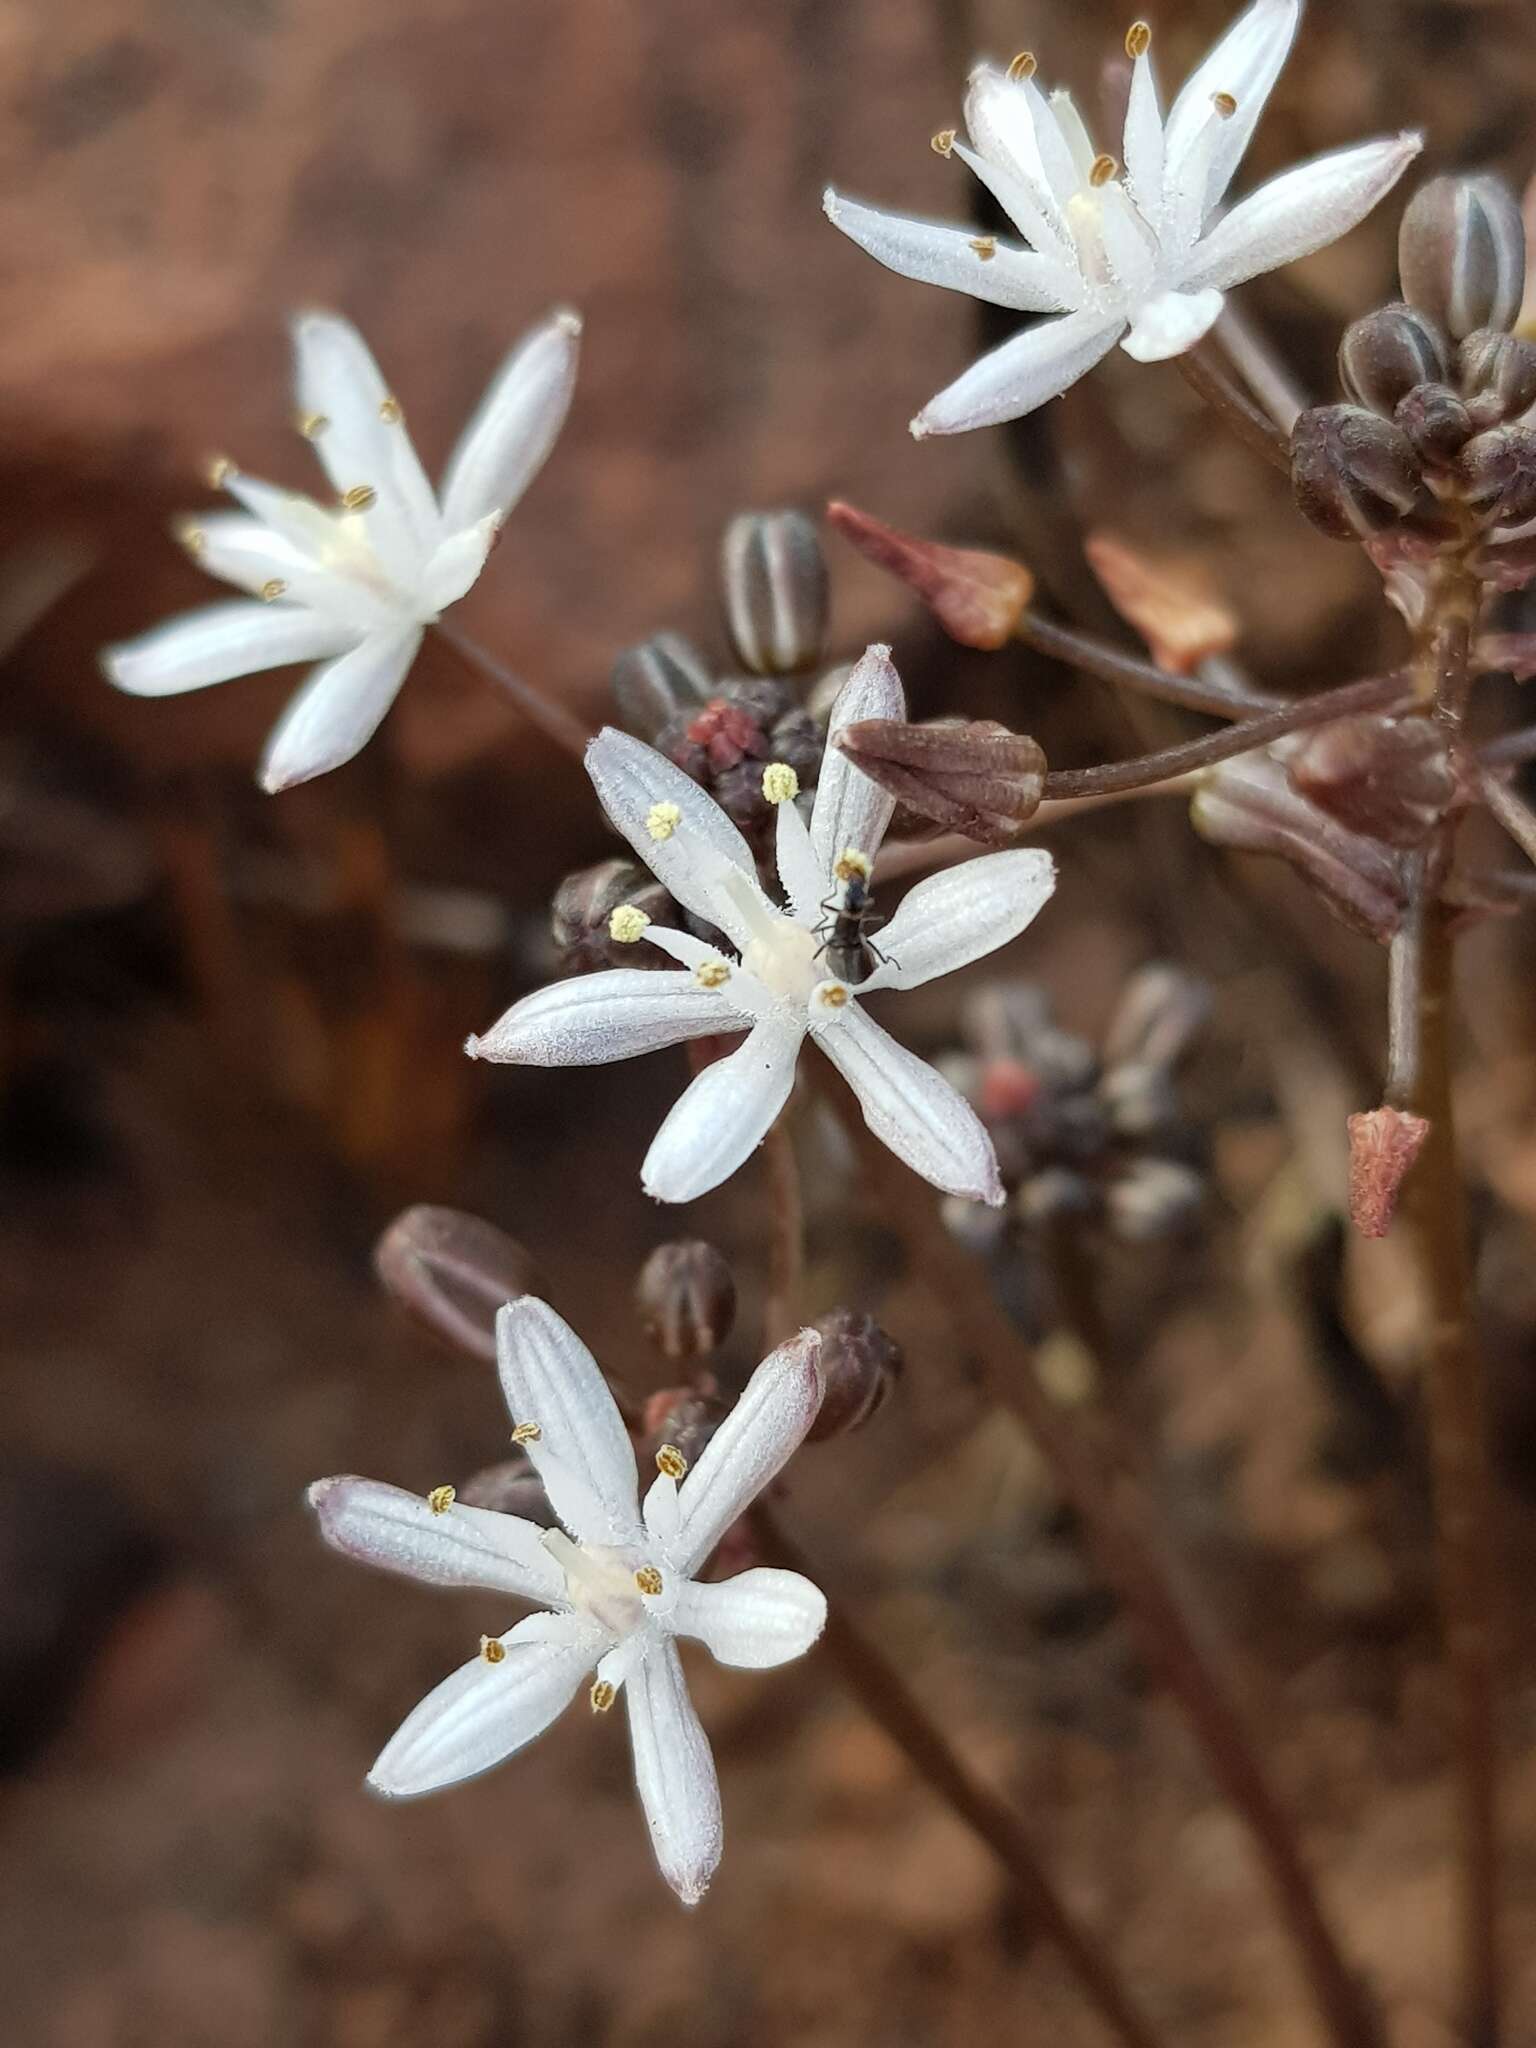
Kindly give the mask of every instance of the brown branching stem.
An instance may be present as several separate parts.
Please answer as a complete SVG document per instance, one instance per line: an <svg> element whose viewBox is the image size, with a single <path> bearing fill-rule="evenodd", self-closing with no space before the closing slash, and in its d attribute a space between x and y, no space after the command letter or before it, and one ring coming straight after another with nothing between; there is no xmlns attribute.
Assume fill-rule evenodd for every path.
<svg viewBox="0 0 1536 2048"><path fill-rule="evenodd" d="M1290 442L1268 413L1255 404L1234 378L1218 351L1208 339L1175 358L1188 383L1256 454L1289 478L1291 466Z"/></svg>
<svg viewBox="0 0 1536 2048"><path fill-rule="evenodd" d="M1017 1415L1040 1449L1108 1579L1139 1630L1144 1656L1181 1707L1217 1781L1248 1829L1334 2048L1380 2048L1382 2037L1374 2005L1346 1963L1329 1926L1295 1833L1254 1751L1204 1620L1196 1615L1165 1554L1158 1518L1122 1440L1091 1440L1059 1409L1037 1376L1032 1349L996 1301L983 1270L946 1232L931 1193L871 1135L843 1086L827 1077L825 1091L855 1150L862 1180L905 1249L910 1264L945 1308L959 1344L972 1357L992 1397Z"/></svg>
<svg viewBox="0 0 1536 2048"><path fill-rule="evenodd" d="M584 761L586 748L593 735L576 717L537 691L483 647L456 628L439 620L432 629L437 639L452 650L466 668L495 684L513 701L536 729L580 762Z"/></svg>
<svg viewBox="0 0 1536 2048"><path fill-rule="evenodd" d="M849 1690L902 1753L918 1775L992 1852L1014 1883L1033 1923L1056 1945L1112 2034L1128 2048L1159 2048L1162 2038L1138 2006L1098 1938L1072 1913L1057 1890L1015 1809L973 1774L911 1692L902 1673L836 1604L831 1604L822 1641ZM770 1563L818 1580L817 1566L789 1539L770 1509L760 1501L751 1516L758 1552Z"/></svg>
<svg viewBox="0 0 1536 2048"><path fill-rule="evenodd" d="M1096 679L1184 709L1230 719L1272 708L1286 700L1249 686L1238 692L1205 676L1180 674L1160 667L1097 636L1057 622L1033 610L1025 610L1013 629L1016 639L1033 650Z"/></svg>

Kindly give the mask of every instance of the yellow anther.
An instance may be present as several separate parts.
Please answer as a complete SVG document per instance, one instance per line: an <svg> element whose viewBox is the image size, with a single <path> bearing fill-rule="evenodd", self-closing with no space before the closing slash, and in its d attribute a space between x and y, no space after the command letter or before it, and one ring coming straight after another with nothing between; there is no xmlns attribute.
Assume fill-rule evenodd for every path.
<svg viewBox="0 0 1536 2048"><path fill-rule="evenodd" d="M1094 160L1089 172L1089 184L1097 190L1116 177L1119 166L1115 158L1107 153L1100 153Z"/></svg>
<svg viewBox="0 0 1536 2048"><path fill-rule="evenodd" d="M217 455L208 460L205 474L209 486L214 489L222 489L231 475L235 473L236 465L227 456Z"/></svg>
<svg viewBox="0 0 1536 2048"><path fill-rule="evenodd" d="M829 982L822 985L816 992L816 1000L824 1009L839 1010L845 1006L849 999L849 991L845 984L835 982Z"/></svg>
<svg viewBox="0 0 1536 2048"><path fill-rule="evenodd" d="M837 880L845 882L855 879L867 880L872 872L872 864L868 856L858 849L850 847L842 850L834 864L833 873Z"/></svg>
<svg viewBox="0 0 1536 2048"><path fill-rule="evenodd" d="M174 529L175 537L187 552L195 556L203 552L207 544L207 537L203 529L190 519L178 523Z"/></svg>
<svg viewBox="0 0 1536 2048"><path fill-rule="evenodd" d="M537 1423L529 1421L517 1424L511 1434L511 1440L520 1445L524 1445L540 1441L542 1437L542 1429Z"/></svg>
<svg viewBox="0 0 1536 2048"><path fill-rule="evenodd" d="M300 435L307 440L316 440L330 425L329 417L317 411L310 411L297 416L295 424Z"/></svg>
<svg viewBox="0 0 1536 2048"><path fill-rule="evenodd" d="M1238 104L1236 98L1228 91L1217 91L1212 96L1211 103L1218 116L1225 120L1233 117L1237 111Z"/></svg>
<svg viewBox="0 0 1536 2048"><path fill-rule="evenodd" d="M274 602L285 594L288 586L284 579L274 577L267 580L261 585L259 594L265 602Z"/></svg>
<svg viewBox="0 0 1536 2048"><path fill-rule="evenodd" d="M930 146L939 156L950 157L956 137L956 131L950 127L936 132L931 138Z"/></svg>
<svg viewBox="0 0 1536 2048"><path fill-rule="evenodd" d="M480 1643L480 1655L489 1664L498 1664L505 1660L507 1653L505 1644L498 1638L482 1635Z"/></svg>
<svg viewBox="0 0 1536 2048"><path fill-rule="evenodd" d="M1126 34L1125 41L1126 54L1134 59L1144 55L1149 48L1152 37L1151 29L1148 23L1138 20L1131 25Z"/></svg>
<svg viewBox="0 0 1536 2048"><path fill-rule="evenodd" d="M732 970L726 961L717 957L711 957L700 962L694 969L694 979L699 986L710 991L721 989L730 979Z"/></svg>
<svg viewBox="0 0 1536 2048"><path fill-rule="evenodd" d="M441 1515L447 1512L455 1502L456 1496L455 1488L450 1484L442 1484L433 1488L426 1497L428 1505L434 1515Z"/></svg>
<svg viewBox="0 0 1536 2048"><path fill-rule="evenodd" d="M1036 58L1032 52L1025 50L1016 54L1007 67L1007 77L1016 82L1027 80L1034 75L1038 67Z"/></svg>
<svg viewBox="0 0 1536 2048"><path fill-rule="evenodd" d="M609 936L615 942L626 945L638 942L652 921L648 914L634 904L621 904L611 913L608 923Z"/></svg>
<svg viewBox="0 0 1536 2048"><path fill-rule="evenodd" d="M659 1472L677 1482L681 1481L688 1469L688 1461L676 1446L669 1444L664 1444L656 1451L655 1462Z"/></svg>
<svg viewBox="0 0 1536 2048"><path fill-rule="evenodd" d="M655 1566L647 1565L635 1572L635 1583L642 1594L654 1597L660 1595L663 1590L663 1576Z"/></svg>
<svg viewBox="0 0 1536 2048"><path fill-rule="evenodd" d="M790 764L780 761L772 761L765 766L762 777L762 789L764 797L769 803L776 805L792 801L798 796L800 787L798 774Z"/></svg>
<svg viewBox="0 0 1536 2048"><path fill-rule="evenodd" d="M403 418L403 408L397 398L390 394L379 403L378 412L380 420L388 424L399 424Z"/></svg>
<svg viewBox="0 0 1536 2048"><path fill-rule="evenodd" d="M992 261L997 252L997 243L993 236L986 235L970 239L969 246L982 262Z"/></svg>
<svg viewBox="0 0 1536 2048"><path fill-rule="evenodd" d="M616 1697L616 1689L609 1681L597 1680L592 1685L589 1695L591 1710L595 1713L606 1713L612 1706Z"/></svg>
<svg viewBox="0 0 1536 2048"><path fill-rule="evenodd" d="M668 840L675 832L683 817L680 808L675 802L662 801L652 804L647 814L646 825L649 836L659 842Z"/></svg>
<svg viewBox="0 0 1536 2048"><path fill-rule="evenodd" d="M353 512L361 512L371 508L377 501L377 492L371 485L359 484L348 489L342 494L341 503L346 510Z"/></svg>

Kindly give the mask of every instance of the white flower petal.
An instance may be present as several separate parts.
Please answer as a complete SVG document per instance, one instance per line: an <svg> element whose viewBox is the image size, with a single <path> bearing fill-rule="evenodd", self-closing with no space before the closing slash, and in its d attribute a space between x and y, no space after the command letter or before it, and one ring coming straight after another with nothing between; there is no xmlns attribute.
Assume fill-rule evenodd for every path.
<svg viewBox="0 0 1536 2048"><path fill-rule="evenodd" d="M573 1615L533 1615L499 1638L507 1654L495 1664L478 1655L441 1683L410 1714L378 1758L368 1776L371 1787L390 1798L415 1797L473 1777L506 1760L545 1730L570 1702L601 1651L606 1636L591 1620Z"/></svg>
<svg viewBox="0 0 1536 2048"><path fill-rule="evenodd" d="M413 590L443 534L436 501L393 397L361 335L350 322L328 313L310 310L293 320L296 401L300 414L320 423L311 430L312 443L339 496L366 486L376 495L361 515L369 540L390 577L406 591Z"/></svg>
<svg viewBox="0 0 1536 2048"><path fill-rule="evenodd" d="M1021 311L1061 311L1077 301L1058 261L1044 254L1014 249L976 232L867 207L829 189L824 196L824 209L830 221L887 268L914 280L962 291L986 303ZM993 252L984 258L977 243Z"/></svg>
<svg viewBox="0 0 1536 2048"><path fill-rule="evenodd" d="M740 901L727 893L723 883L730 869L735 869L766 914L772 914L758 882L755 862L747 843L727 815L698 784L656 750L615 729L606 727L587 747L586 767L609 819L679 903L698 916L718 925L742 949L753 929ZM657 837L650 822L657 804L676 806L677 819L663 837Z"/></svg>
<svg viewBox="0 0 1536 2048"><path fill-rule="evenodd" d="M620 1692L647 1658L656 1653L664 1639L662 1632L652 1624L642 1623L634 1628L600 1659L594 1673L594 1681L611 1685L615 1693Z"/></svg>
<svg viewBox="0 0 1536 2048"><path fill-rule="evenodd" d="M436 550L423 573L420 593L423 610L436 614L462 598L479 578L499 529L499 520L494 515L449 535Z"/></svg>
<svg viewBox="0 0 1536 2048"><path fill-rule="evenodd" d="M966 128L975 146L975 155L957 143L954 150L986 185L1030 242L1073 263L1073 239L1063 212L1077 186L1075 165L1041 92L1032 80L1014 80L984 63L971 72L964 108Z"/></svg>
<svg viewBox="0 0 1536 2048"><path fill-rule="evenodd" d="M692 1201L728 1179L760 1143L788 1099L795 1076L799 1048L806 1029L805 1016L782 1005L755 1023L745 1042L725 1058L713 1062L696 1076L665 1119L641 1166L644 1190L656 1199L671 1202Z"/></svg>
<svg viewBox="0 0 1536 2048"><path fill-rule="evenodd" d="M691 1702L675 1645L664 1641L642 1664L625 1689L637 1788L648 1823L654 1853L664 1878L685 1904L696 1904L703 1896L719 1862L724 1840L718 1782L709 1745Z"/></svg>
<svg viewBox="0 0 1536 2048"><path fill-rule="evenodd" d="M441 494L443 526L451 533L494 514L504 518L521 497L546 460L567 416L577 375L581 322L576 312L562 308L524 336L504 360L460 438L444 473Z"/></svg>
<svg viewBox="0 0 1536 2048"><path fill-rule="evenodd" d="M1149 222L1155 222L1161 202L1164 164L1164 137L1155 72L1148 47L1134 59L1123 134L1123 158L1127 184L1139 210Z"/></svg>
<svg viewBox="0 0 1536 2048"><path fill-rule="evenodd" d="M341 1476L317 1481L307 1492L326 1542L357 1561L436 1585L488 1588L559 1609L567 1605L564 1576L543 1546L543 1530L518 1517L456 1503L436 1514L426 1500L395 1486L353 1476Z"/></svg>
<svg viewBox="0 0 1536 2048"><path fill-rule="evenodd" d="M136 695L156 698L208 687L252 672L332 655L355 643L356 635L336 622L301 608L254 602L224 602L184 613L134 639L102 650L103 671L117 687Z"/></svg>
<svg viewBox="0 0 1536 2048"><path fill-rule="evenodd" d="M680 1485L678 1526L673 1542L678 1569L690 1579L733 1523L774 1478L798 1448L815 1419L825 1391L820 1366L821 1339L809 1328L776 1348L757 1367L738 1401Z"/></svg>
<svg viewBox="0 0 1536 2048"><path fill-rule="evenodd" d="M930 876L910 890L879 935L878 947L886 962L858 989L911 988L963 967L1011 941L1032 922L1055 887L1055 865L1050 853L1038 848L1020 848L985 855Z"/></svg>
<svg viewBox="0 0 1536 2048"><path fill-rule="evenodd" d="M719 1028L723 1033L737 1028L745 1019L759 1019L780 1009L781 1002L762 981L713 946L680 929L653 924L645 931L644 940L692 970L725 967L729 978L719 987L710 990L719 1005Z"/></svg>
<svg viewBox="0 0 1536 2048"><path fill-rule="evenodd" d="M1163 291L1145 301L1134 310L1131 328L1121 343L1124 352L1141 362L1161 361L1185 352L1205 336L1220 314L1224 303L1221 291L1206 289L1198 291Z"/></svg>
<svg viewBox="0 0 1536 2048"><path fill-rule="evenodd" d="M1022 416L1069 387L1106 354L1124 330L1125 318L1088 309L1034 325L991 351L927 404L911 425L914 437L961 432Z"/></svg>
<svg viewBox="0 0 1536 2048"><path fill-rule="evenodd" d="M522 1446L545 1482L551 1505L580 1542L627 1545L641 1536L634 1451L614 1398L590 1351L551 1306L526 1294L503 1307L497 1314L498 1371L513 1425L536 1424L540 1435ZM570 1500L560 1482L563 1471L572 1474L585 1492L574 1506L575 1521L566 1518ZM591 1527L588 1497L602 1509L599 1526Z"/></svg>
<svg viewBox="0 0 1536 2048"><path fill-rule="evenodd" d="M991 1138L967 1101L930 1065L898 1044L853 1001L813 1033L822 1049L844 1075L859 1100L865 1122L874 1134L919 1174L943 1191L999 1206L1004 1198Z"/></svg>
<svg viewBox="0 0 1536 2048"><path fill-rule="evenodd" d="M740 1668L768 1669L803 1655L815 1642L824 1628L828 1604L822 1591L799 1573L773 1568L756 1568L721 1583L688 1582L680 1588L669 1623L674 1632L702 1641L719 1663Z"/></svg>
<svg viewBox="0 0 1536 2048"><path fill-rule="evenodd" d="M642 1504L642 1518L651 1541L663 1554L664 1560L676 1567L675 1558L677 1537L680 1524L678 1484L669 1474L659 1472L646 1492Z"/></svg>
<svg viewBox="0 0 1536 2048"><path fill-rule="evenodd" d="M646 969L618 969L570 978L550 985L518 1001L483 1035L466 1041L469 1055L498 1062L552 1067L600 1064L630 1058L692 1039L742 1027L747 1019L734 1013L720 992L701 989L691 973Z"/></svg>
<svg viewBox="0 0 1536 2048"><path fill-rule="evenodd" d="M870 778L835 744L838 733L847 725L866 719L903 719L906 699L887 645L870 645L855 665L833 705L809 829L810 843L821 882L819 896L829 893L834 864L845 849L856 849L874 860L894 807L894 798Z"/></svg>
<svg viewBox="0 0 1536 2048"><path fill-rule="evenodd" d="M1257 190L1216 223L1196 249L1184 282L1188 290L1204 284L1222 290L1302 257L1335 240L1357 225L1391 189L1422 147L1422 137L1407 133L1323 155L1280 175Z"/></svg>
<svg viewBox="0 0 1536 2048"><path fill-rule="evenodd" d="M785 802L779 806L776 824L776 865L781 885L794 916L801 924L813 927L822 915L822 904L828 897L832 884L827 871L818 861L804 816L796 802ZM830 766L831 752L829 747L822 771L824 776Z"/></svg>
<svg viewBox="0 0 1536 2048"><path fill-rule="evenodd" d="M1205 214L1220 201L1248 145L1291 46L1299 18L1301 0L1259 0L1230 27L1187 80L1171 108L1165 128L1165 167L1168 178L1175 177L1206 121L1214 95L1225 92L1236 102L1236 111L1222 123L1220 136L1212 153L1202 199Z"/></svg>
<svg viewBox="0 0 1536 2048"><path fill-rule="evenodd" d="M400 625L399 607L387 604L359 583L317 563L311 555L255 517L233 513L215 513L196 520L195 560L199 569L258 596L272 588L273 598L303 606L333 619L349 629L352 638Z"/></svg>
<svg viewBox="0 0 1536 2048"><path fill-rule="evenodd" d="M234 468L224 473L223 488L258 522L282 537L317 564L334 557L341 543L345 514L322 507L310 497L273 484Z"/></svg>
<svg viewBox="0 0 1536 2048"><path fill-rule="evenodd" d="M272 794L335 768L353 758L369 740L391 706L416 656L423 628L412 623L390 632L379 632L313 672L288 707L269 739L257 775L263 788Z"/></svg>

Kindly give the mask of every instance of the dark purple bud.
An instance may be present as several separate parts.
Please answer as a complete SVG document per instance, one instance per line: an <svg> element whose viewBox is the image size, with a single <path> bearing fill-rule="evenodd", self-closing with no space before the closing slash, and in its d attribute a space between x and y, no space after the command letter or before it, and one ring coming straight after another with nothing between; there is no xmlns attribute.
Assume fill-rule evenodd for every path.
<svg viewBox="0 0 1536 2048"><path fill-rule="evenodd" d="M1419 846L1441 822L1457 791L1444 732L1431 718L1363 714L1336 720L1300 737L1285 758L1287 774L1300 794L1355 833L1402 848Z"/></svg>
<svg viewBox="0 0 1536 2048"><path fill-rule="evenodd" d="M1451 463L1475 429L1469 408L1459 395L1441 383L1420 384L1403 397L1393 417L1423 461L1437 467Z"/></svg>
<svg viewBox="0 0 1536 2048"><path fill-rule="evenodd" d="M1513 424L1489 429L1468 442L1457 462L1456 474L1469 503L1490 523L1506 526L1519 525L1536 515L1536 429Z"/></svg>
<svg viewBox="0 0 1536 2048"><path fill-rule="evenodd" d="M1342 384L1352 401L1390 417L1401 399L1418 384L1442 382L1450 373L1450 346L1438 322L1406 303L1394 303L1356 320L1345 332L1339 348L1339 367Z"/></svg>
<svg viewBox="0 0 1536 2048"><path fill-rule="evenodd" d="M1039 807L1046 773L1045 755L1036 741L991 721L937 721L923 725L894 720L861 720L843 728L837 738L838 747L868 775L919 816L942 827L988 843L1010 840Z"/></svg>
<svg viewBox="0 0 1536 2048"><path fill-rule="evenodd" d="M480 1360L496 1359L495 1320L500 1307L535 1288L537 1276L532 1257L521 1245L482 1218L450 1208L420 1205L401 1213L378 1240L374 1255L375 1271L386 1288L413 1320L453 1349Z"/></svg>
<svg viewBox="0 0 1536 2048"><path fill-rule="evenodd" d="M1510 329L1524 296L1525 236L1519 205L1504 181L1493 174L1443 175L1427 182L1414 197L1403 216L1399 239L1399 269L1405 300L1437 320L1456 341L1481 328Z"/></svg>
<svg viewBox="0 0 1536 2048"><path fill-rule="evenodd" d="M1299 415L1292 432L1292 480L1297 501L1305 516L1325 533L1340 539L1361 539L1393 525L1416 504L1421 482L1419 460L1402 429L1363 407L1338 405L1308 409Z"/></svg>
<svg viewBox="0 0 1536 2048"><path fill-rule="evenodd" d="M736 1287L730 1265L719 1251L703 1240L683 1240L660 1245L648 1256L635 1285L636 1304L646 1336L669 1361L684 1361L711 1354L725 1341L735 1321Z"/></svg>
<svg viewBox="0 0 1536 2048"><path fill-rule="evenodd" d="M1492 329L1481 329L1463 339L1458 352L1461 384L1477 427L1485 427L1516 419L1536 405L1536 342Z"/></svg>
<svg viewBox="0 0 1536 2048"><path fill-rule="evenodd" d="M551 903L551 932L565 969L575 974L613 966L669 967L675 964L664 955L617 935L627 929L644 930L632 920L614 925L614 913L631 907L648 922L676 923L671 897L647 870L632 860L616 858L573 873L560 884Z"/></svg>
<svg viewBox="0 0 1536 2048"><path fill-rule="evenodd" d="M902 1371L902 1354L894 1341L872 1317L841 1307L820 1318L814 1326L822 1336L821 1365L826 1391L808 1440L823 1441L861 1427L877 1412Z"/></svg>
<svg viewBox="0 0 1536 2048"><path fill-rule="evenodd" d="M622 723L638 736L651 741L674 716L702 705L715 687L701 655L684 636L666 631L619 653L611 670L611 691Z"/></svg>
<svg viewBox="0 0 1536 2048"><path fill-rule="evenodd" d="M731 521L722 539L721 564L726 621L733 646L744 665L758 674L790 675L812 667L821 656L826 636L829 604L828 575L816 527L802 512L790 510L765 513L744 513Z"/></svg>

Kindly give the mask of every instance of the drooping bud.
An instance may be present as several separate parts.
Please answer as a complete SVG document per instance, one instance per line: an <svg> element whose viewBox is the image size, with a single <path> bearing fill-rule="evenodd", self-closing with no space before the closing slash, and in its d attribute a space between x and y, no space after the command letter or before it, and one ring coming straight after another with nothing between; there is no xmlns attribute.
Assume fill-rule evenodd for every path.
<svg viewBox="0 0 1536 2048"><path fill-rule="evenodd" d="M1431 383L1418 386L1405 395L1395 410L1394 418L1421 459L1434 467L1450 464L1474 431L1474 423L1466 402L1446 385Z"/></svg>
<svg viewBox="0 0 1536 2048"><path fill-rule="evenodd" d="M1430 1124L1426 1119L1406 1111L1385 1105L1372 1111L1350 1115L1347 1121L1349 1141L1349 1177L1348 1200L1351 1220L1364 1237L1380 1239L1387 1234L1404 1180L1429 1134Z"/></svg>
<svg viewBox="0 0 1536 2048"><path fill-rule="evenodd" d="M376 1274L393 1297L418 1324L452 1348L479 1360L496 1359L495 1318L502 1305L536 1289L537 1275L532 1256L519 1244L482 1218L450 1208L420 1204L401 1213L379 1239L373 1256Z"/></svg>
<svg viewBox="0 0 1536 2048"><path fill-rule="evenodd" d="M1404 848L1419 846L1440 823L1457 791L1444 730L1429 718L1362 714L1336 720L1303 735L1285 753L1286 770L1296 790L1351 831Z"/></svg>
<svg viewBox="0 0 1536 2048"><path fill-rule="evenodd" d="M638 736L650 741L674 716L700 706L715 687L702 656L683 635L665 631L620 652L612 665L610 687L622 723Z"/></svg>
<svg viewBox="0 0 1536 2048"><path fill-rule="evenodd" d="M870 560L909 586L929 607L945 631L961 645L992 651L1009 642L1034 593L1034 578L1024 565L991 553L953 548L903 533L840 501L828 505L828 521Z"/></svg>
<svg viewBox="0 0 1536 2048"><path fill-rule="evenodd" d="M1346 330L1340 344L1338 362L1342 386L1353 401L1388 417L1410 390L1421 384L1443 382L1450 374L1450 346L1444 331L1429 315L1405 303L1392 303L1355 321Z"/></svg>
<svg viewBox="0 0 1536 2048"><path fill-rule="evenodd" d="M836 743L867 774L921 818L989 844L1009 841L1039 807L1046 773L1045 756L1036 741L989 720L915 724L894 720L863 720L842 728Z"/></svg>
<svg viewBox="0 0 1536 2048"><path fill-rule="evenodd" d="M1519 525L1536 515L1536 429L1513 424L1488 429L1468 442L1458 458L1456 474L1469 503L1489 521L1504 526Z"/></svg>
<svg viewBox="0 0 1536 2048"><path fill-rule="evenodd" d="M1292 434L1292 480L1296 499L1305 516L1323 532L1340 539L1360 539L1394 524L1415 505L1421 482L1419 461L1403 430L1363 407L1336 405L1306 409L1297 417Z"/></svg>
<svg viewBox="0 0 1536 2048"><path fill-rule="evenodd" d="M1516 419L1536 405L1536 342L1492 329L1480 329L1463 339L1458 352L1461 384L1476 426L1485 427Z"/></svg>
<svg viewBox="0 0 1536 2048"><path fill-rule="evenodd" d="M1521 306L1525 274L1525 240L1519 205L1501 178L1487 174L1438 176L1422 186L1403 215L1399 239L1399 269L1405 299L1440 322L1453 339L1459 340L1480 328L1510 329Z"/></svg>
<svg viewBox="0 0 1536 2048"><path fill-rule="evenodd" d="M722 1254L703 1240L682 1240L660 1245L649 1255L636 1281L635 1301L646 1336L667 1359L677 1361L706 1356L722 1345L734 1324L737 1291L731 1268Z"/></svg>
<svg viewBox="0 0 1536 2048"><path fill-rule="evenodd" d="M738 514L725 529L721 550L722 584L726 621L732 644L744 665L757 674L790 675L812 667L820 658L826 639L829 603L827 570L815 524L800 511Z"/></svg>
<svg viewBox="0 0 1536 2048"><path fill-rule="evenodd" d="M1145 641L1157 665L1179 674L1190 674L1202 661L1231 651L1237 642L1239 623L1235 613L1221 599L1203 564L1192 557L1156 557L1134 548L1114 533L1100 530L1084 537L1084 553L1111 604Z"/></svg>
<svg viewBox="0 0 1536 2048"><path fill-rule="evenodd" d="M1171 1071L1204 1024L1211 1010L1211 989L1206 982L1169 963L1154 962L1137 971L1126 984L1107 1031L1103 1051L1105 1065L1142 1064Z"/></svg>
<svg viewBox="0 0 1536 2048"><path fill-rule="evenodd" d="M615 914L632 908L648 922L676 923L671 897L646 869L629 859L615 858L572 873L559 885L551 902L551 932L565 968L574 974L618 965L671 967L674 963L647 946L636 946L627 935L631 927Z"/></svg>
<svg viewBox="0 0 1536 2048"><path fill-rule="evenodd" d="M902 1354L894 1340L872 1317L841 1307L818 1319L814 1326L822 1336L821 1363L826 1392L816 1419L809 1432L809 1441L823 1441L864 1426L884 1402L901 1372Z"/></svg>

